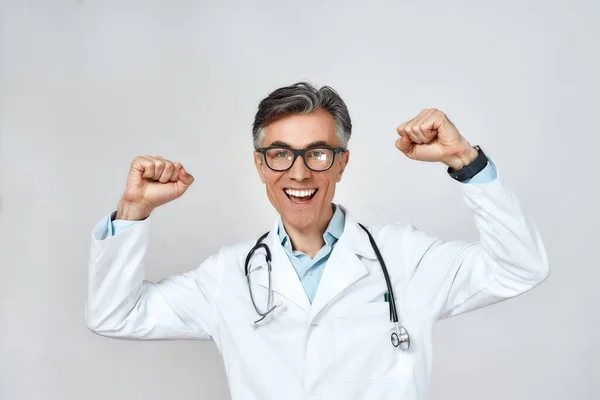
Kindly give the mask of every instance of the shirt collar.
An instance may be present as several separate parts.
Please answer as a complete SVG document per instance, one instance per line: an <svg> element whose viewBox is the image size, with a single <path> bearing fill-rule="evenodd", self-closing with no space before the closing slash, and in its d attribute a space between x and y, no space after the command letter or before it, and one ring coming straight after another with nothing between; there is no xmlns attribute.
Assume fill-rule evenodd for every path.
<svg viewBox="0 0 600 400"><path fill-rule="evenodd" d="M327 245L332 246L339 238L343 232L345 221L345 216L341 207L332 204L334 211L333 215L323 235L323 237ZM280 241L283 247L287 249L292 252L291 241L283 225L281 217L278 218L278 233Z"/></svg>

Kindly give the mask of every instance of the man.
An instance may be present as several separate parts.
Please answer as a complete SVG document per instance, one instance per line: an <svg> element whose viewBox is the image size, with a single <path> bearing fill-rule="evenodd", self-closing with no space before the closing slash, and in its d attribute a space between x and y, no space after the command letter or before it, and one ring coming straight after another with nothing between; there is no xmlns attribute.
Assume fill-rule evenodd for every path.
<svg viewBox="0 0 600 400"><path fill-rule="evenodd" d="M412 160L444 162L474 215L481 242L441 241L403 223L363 229L346 209L331 202L349 159L347 146L352 126L346 105L333 89L301 83L276 90L261 102L253 126L255 164L270 201L281 216L265 238L222 248L193 271L155 283L144 281L143 263L147 244L150 213L156 208L181 196L194 180L182 165L157 157L137 157L133 161L123 196L116 211L95 226L92 242L86 322L90 330L109 337L141 339L213 339L223 355L232 399L425 399L430 376L433 327L436 321L516 296L541 283L549 274L547 257L539 234L481 149L472 147L440 110L428 109L398 127L397 148ZM403 330L391 322L394 308ZM265 247L273 261L268 266Z"/></svg>

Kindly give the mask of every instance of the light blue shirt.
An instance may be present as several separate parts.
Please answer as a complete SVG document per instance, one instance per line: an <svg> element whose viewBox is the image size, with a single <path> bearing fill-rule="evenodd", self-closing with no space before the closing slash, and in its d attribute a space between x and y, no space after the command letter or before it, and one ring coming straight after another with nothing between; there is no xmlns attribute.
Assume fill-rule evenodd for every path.
<svg viewBox="0 0 600 400"><path fill-rule="evenodd" d="M278 229L278 233L281 243L297 274L311 303L314 297L326 263L335 244L343 232L345 221L345 217L343 212L339 206L332 205L336 208L323 236L325 244L318 252L313 259L303 252L292 249L291 241L283 225L281 217L279 218Z"/></svg>
<svg viewBox="0 0 600 400"><path fill-rule="evenodd" d="M311 304L313 300L320 280L327 261L337 241L342 234L345 221L345 217L343 212L340 207L336 207L333 216L323 236L325 244L319 251L313 259L301 252L292 250L291 242L283 226L280 217L278 232L282 246L296 271ZM116 211L109 216L105 217L105 223L101 225L106 228L99 232L95 232L95 236L101 240L114 235L136 223L138 221L120 220L111 221ZM460 182L464 184L481 184L490 182L497 178L497 170L492 160L488 156L489 161L486 167L473 178Z"/></svg>

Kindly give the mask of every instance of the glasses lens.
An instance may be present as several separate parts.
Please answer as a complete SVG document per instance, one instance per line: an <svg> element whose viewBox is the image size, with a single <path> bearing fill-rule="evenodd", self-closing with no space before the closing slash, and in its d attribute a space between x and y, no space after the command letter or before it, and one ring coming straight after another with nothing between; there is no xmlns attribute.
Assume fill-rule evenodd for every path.
<svg viewBox="0 0 600 400"><path fill-rule="evenodd" d="M331 167L333 160L334 152L330 149L321 149L315 148L307 151L305 156L306 162L309 168L318 171L322 171L327 169Z"/></svg>
<svg viewBox="0 0 600 400"><path fill-rule="evenodd" d="M275 148L273 149L269 149L265 154L265 158L268 166L275 170L284 170L290 167L293 161L294 157L293 152L288 149L282 148Z"/></svg>

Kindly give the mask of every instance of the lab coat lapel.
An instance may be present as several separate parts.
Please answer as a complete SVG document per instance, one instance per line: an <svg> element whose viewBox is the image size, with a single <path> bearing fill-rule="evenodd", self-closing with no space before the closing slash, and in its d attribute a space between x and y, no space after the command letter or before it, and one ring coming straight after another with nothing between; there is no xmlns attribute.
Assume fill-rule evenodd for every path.
<svg viewBox="0 0 600 400"><path fill-rule="evenodd" d="M277 221L265 240L270 249L272 257L272 264L271 283L273 291L278 293L294 303L305 311L309 312L310 304L301 282L293 266L281 244L277 232L278 224ZM258 284L268 290L268 273L266 268L264 268Z"/></svg>
<svg viewBox="0 0 600 400"><path fill-rule="evenodd" d="M342 207L345 214L345 220L344 231L335 246L327 262L310 310L309 322L313 320L323 308L337 296L350 287L361 278L368 274L368 270L360 257L372 259L376 259L376 256L371 246L367 235L358 224L357 222L353 220L346 210Z"/></svg>

